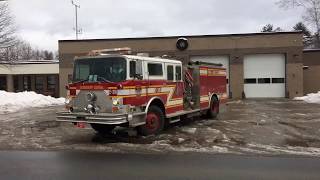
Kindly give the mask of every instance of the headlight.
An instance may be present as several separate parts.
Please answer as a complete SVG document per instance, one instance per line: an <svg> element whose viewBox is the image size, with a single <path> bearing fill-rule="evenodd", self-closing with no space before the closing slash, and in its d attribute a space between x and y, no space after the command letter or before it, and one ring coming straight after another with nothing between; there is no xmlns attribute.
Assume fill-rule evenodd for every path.
<svg viewBox="0 0 320 180"><path fill-rule="evenodd" d="M95 94L90 92L90 93L87 94L86 97L89 102L94 101L95 101L96 97Z"/></svg>
<svg viewBox="0 0 320 180"><path fill-rule="evenodd" d="M112 103L114 107L115 106L121 105L120 104L120 100L118 99L113 99Z"/></svg>
<svg viewBox="0 0 320 180"><path fill-rule="evenodd" d="M71 99L67 98L65 100L65 104L69 104L71 101Z"/></svg>

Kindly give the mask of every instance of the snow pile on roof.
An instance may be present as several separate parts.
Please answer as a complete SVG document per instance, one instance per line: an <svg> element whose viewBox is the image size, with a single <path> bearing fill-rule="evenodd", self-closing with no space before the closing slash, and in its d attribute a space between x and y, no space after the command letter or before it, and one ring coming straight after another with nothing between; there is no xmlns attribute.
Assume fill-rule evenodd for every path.
<svg viewBox="0 0 320 180"><path fill-rule="evenodd" d="M304 101L308 103L316 103L320 104L320 91L317 93L313 93L306 95L308 96L294 98L294 100L299 100Z"/></svg>
<svg viewBox="0 0 320 180"><path fill-rule="evenodd" d="M58 105L63 105L66 99L62 98L55 98L48 96L41 95L34 92L28 92L12 93L4 91L0 91L0 114L11 112L15 112L19 110L24 108L35 107L42 107Z"/></svg>

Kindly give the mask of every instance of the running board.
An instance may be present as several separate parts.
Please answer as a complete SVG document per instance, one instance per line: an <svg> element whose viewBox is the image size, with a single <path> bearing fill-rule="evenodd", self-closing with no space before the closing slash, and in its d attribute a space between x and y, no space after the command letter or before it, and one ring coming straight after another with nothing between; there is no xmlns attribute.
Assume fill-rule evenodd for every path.
<svg viewBox="0 0 320 180"><path fill-rule="evenodd" d="M189 114L195 113L199 113L202 111L200 109L197 109L188 111L183 110L185 111L181 111L171 114L170 114L165 118L174 118L175 117L184 115Z"/></svg>
<svg viewBox="0 0 320 180"><path fill-rule="evenodd" d="M174 119L170 120L170 124L176 123L182 120L179 118L178 119Z"/></svg>

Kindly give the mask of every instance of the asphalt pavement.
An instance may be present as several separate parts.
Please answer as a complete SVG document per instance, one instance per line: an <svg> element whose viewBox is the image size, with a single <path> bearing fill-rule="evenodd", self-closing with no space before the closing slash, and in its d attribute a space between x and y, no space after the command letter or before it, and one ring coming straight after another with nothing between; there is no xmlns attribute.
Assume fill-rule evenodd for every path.
<svg viewBox="0 0 320 180"><path fill-rule="evenodd" d="M50 179L68 180L97 179L217 179L221 180L228 179L244 179L248 180L257 179L262 180L266 179L281 180L287 179L294 180L311 179L320 180L320 158L290 156L284 157L275 156L271 157L256 156L220 155L181 153L157 154L124 154L88 152L19 152L15 151L7 152L2 151L0 154L0 175L1 179L13 179L18 180L39 179L43 180Z"/></svg>

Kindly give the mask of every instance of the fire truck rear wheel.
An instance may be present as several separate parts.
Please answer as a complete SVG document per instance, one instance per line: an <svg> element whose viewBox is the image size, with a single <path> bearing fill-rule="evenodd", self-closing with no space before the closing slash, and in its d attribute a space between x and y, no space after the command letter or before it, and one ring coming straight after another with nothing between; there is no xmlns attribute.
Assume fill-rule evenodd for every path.
<svg viewBox="0 0 320 180"><path fill-rule="evenodd" d="M217 97L213 96L211 99L210 105L210 109L207 112L208 119L209 118L216 118L219 112L219 101Z"/></svg>
<svg viewBox="0 0 320 180"><path fill-rule="evenodd" d="M111 125L97 124L91 124L91 126L94 130L100 134L108 134L116 127Z"/></svg>
<svg viewBox="0 0 320 180"><path fill-rule="evenodd" d="M139 133L140 134L144 136L152 135L154 134L158 134L163 130L165 122L164 119L164 114L160 108L156 106L150 106L146 118L146 124L142 126L139 126L137 129Z"/></svg>

